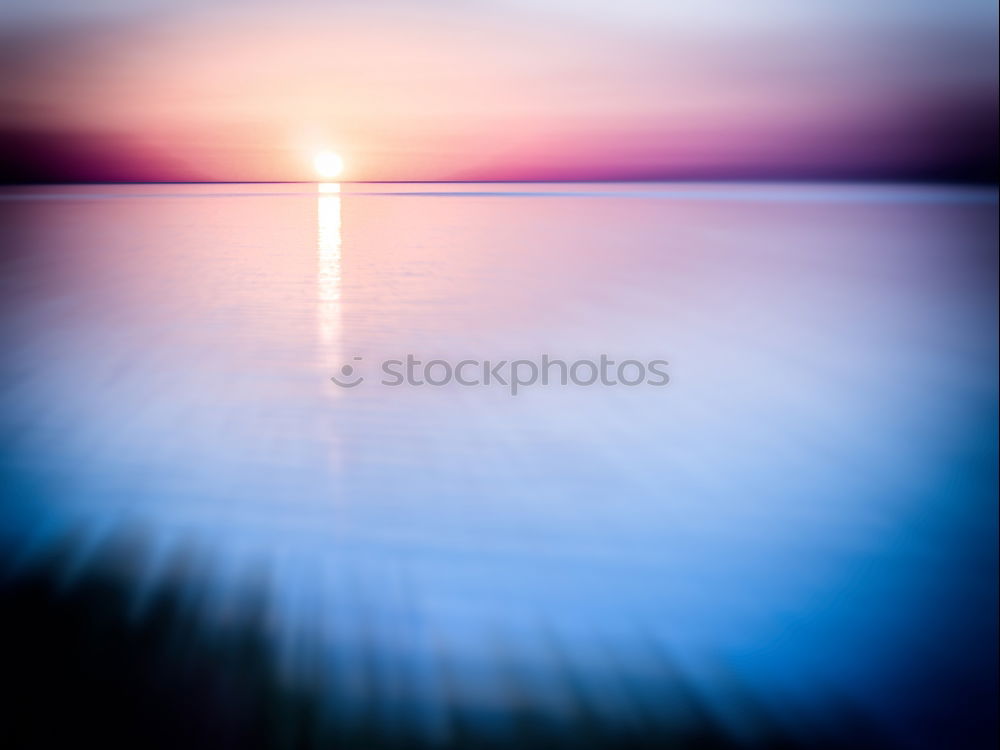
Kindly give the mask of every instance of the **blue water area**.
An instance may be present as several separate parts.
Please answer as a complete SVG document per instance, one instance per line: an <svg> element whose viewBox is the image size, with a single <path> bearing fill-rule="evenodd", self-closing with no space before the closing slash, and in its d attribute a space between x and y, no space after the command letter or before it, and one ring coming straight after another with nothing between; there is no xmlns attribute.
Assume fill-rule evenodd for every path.
<svg viewBox="0 0 1000 750"><path fill-rule="evenodd" d="M164 588L183 598L207 631L257 617L282 680L336 698L338 710L363 712L376 695L379 721L431 739L444 736L455 704L499 724L515 701L555 718L591 705L602 721L634 722L644 708L680 706L661 682L664 663L730 738L750 738L757 729L748 701L796 737L838 719L845 706L876 728L888 746L924 747L994 736L997 663L997 195L995 189L879 185L575 184L112 185L5 188L0 193L3 327L0 476L4 479L1 568L9 581L45 565L59 590L71 590L99 569L124 587L123 617L140 624ZM666 386L533 383L513 394L500 384L383 385L381 364L409 356L424 362L542 360L668 361ZM353 389L332 382L347 364L363 381Z"/></svg>

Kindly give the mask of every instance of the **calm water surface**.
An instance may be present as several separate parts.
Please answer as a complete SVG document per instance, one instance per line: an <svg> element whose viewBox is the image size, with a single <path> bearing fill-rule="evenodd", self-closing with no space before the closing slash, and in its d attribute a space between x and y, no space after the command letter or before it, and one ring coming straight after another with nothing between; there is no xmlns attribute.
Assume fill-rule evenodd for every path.
<svg viewBox="0 0 1000 750"><path fill-rule="evenodd" d="M123 534L141 540L118 564L141 616L144 595L169 582L191 593L206 621L225 620L250 589L264 592L275 655L292 680L337 654L337 680L373 668L396 711L415 711L432 730L442 700L441 663L463 699L483 706L499 699L507 670L519 674L529 694L558 711L564 660L609 711L630 701L611 674L648 675L654 651L668 656L724 717L719 669L735 675L775 710L816 707L834 695L849 700L905 741L920 742L919 717L933 716L935 684L988 700L996 665L997 205L993 190L910 187L691 185L187 185L8 188L1 191L3 335L2 437L4 567L16 571L71 535L74 550L63 574L71 582ZM382 387L378 363L409 354L422 360L598 358L670 361L668 387L531 386L514 397L502 387ZM348 363L366 380L346 390L329 380ZM355 664L361 642L375 646L377 666ZM181 579L168 562L180 554L192 561Z"/></svg>

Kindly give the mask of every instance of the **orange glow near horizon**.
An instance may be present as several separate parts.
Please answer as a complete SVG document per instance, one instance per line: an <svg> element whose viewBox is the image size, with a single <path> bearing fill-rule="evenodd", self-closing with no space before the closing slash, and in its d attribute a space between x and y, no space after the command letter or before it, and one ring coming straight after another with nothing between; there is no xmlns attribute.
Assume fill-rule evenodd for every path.
<svg viewBox="0 0 1000 750"><path fill-rule="evenodd" d="M317 174L324 179L330 179L338 177L343 172L343 160L337 153L330 151L323 151L316 154L313 161L313 164Z"/></svg>

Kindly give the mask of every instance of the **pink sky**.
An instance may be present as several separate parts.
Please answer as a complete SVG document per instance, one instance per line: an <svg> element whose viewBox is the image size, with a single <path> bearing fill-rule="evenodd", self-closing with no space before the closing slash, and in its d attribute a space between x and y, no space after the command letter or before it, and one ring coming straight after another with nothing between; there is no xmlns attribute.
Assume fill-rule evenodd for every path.
<svg viewBox="0 0 1000 750"><path fill-rule="evenodd" d="M995 7L970 1L946 10L926 3L890 3L876 11L857 1L818 3L808 11L790 0L760 0L726 13L705 11L706 4L679 2L667 12L657 4L626 0L616 9L551 0L535 5L507 2L484 5L432 2L420 9L399 2L347 3L331 6L306 2L163 6L148 0L140 12L127 12L110 0L94 16L75 17L68 11L42 16L25 4L3 38L5 80L0 85L0 154L16 177L36 179L183 180L311 180L311 155L322 148L338 151L346 160L345 180L638 179L681 177L890 177L959 175L995 161L996 85Z"/></svg>

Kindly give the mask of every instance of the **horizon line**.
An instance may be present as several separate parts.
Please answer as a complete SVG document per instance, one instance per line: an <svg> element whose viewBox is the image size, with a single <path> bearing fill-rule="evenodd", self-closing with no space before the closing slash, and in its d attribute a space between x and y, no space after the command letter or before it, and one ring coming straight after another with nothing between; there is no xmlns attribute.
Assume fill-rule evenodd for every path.
<svg viewBox="0 0 1000 750"><path fill-rule="evenodd" d="M724 184L841 184L959 186L980 187L1000 187L1000 179L948 179L889 177L884 178L858 177L817 177L813 178L793 177L741 177L719 178L694 177L690 178L584 179L491 179L467 180L366 180L337 179L283 180L46 180L0 181L0 187L79 185L259 185L348 184L514 184Z"/></svg>

